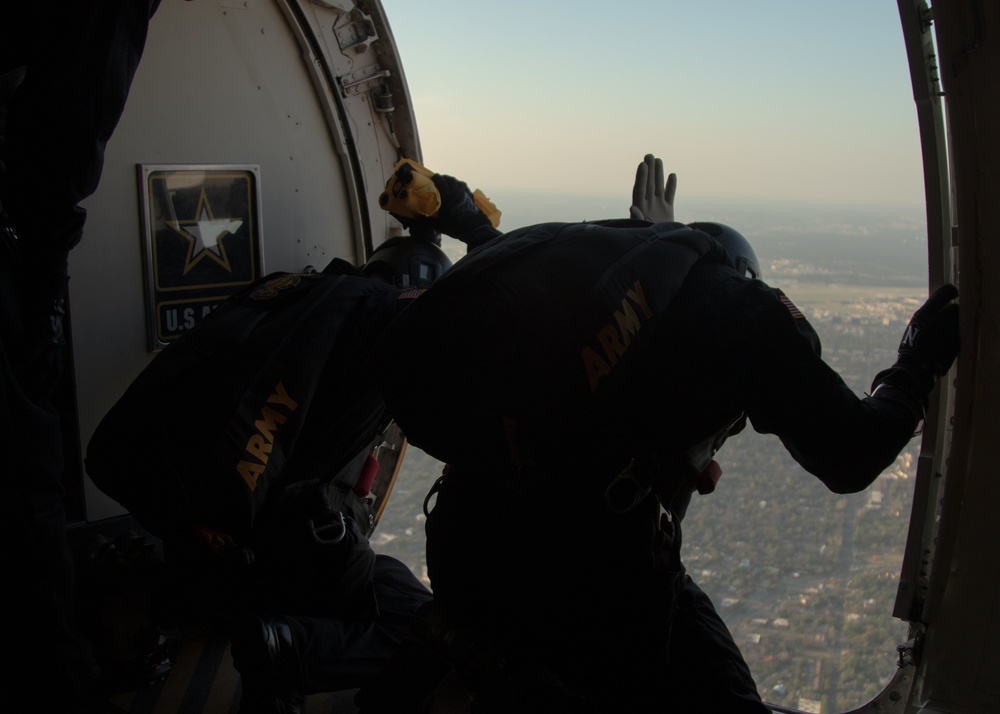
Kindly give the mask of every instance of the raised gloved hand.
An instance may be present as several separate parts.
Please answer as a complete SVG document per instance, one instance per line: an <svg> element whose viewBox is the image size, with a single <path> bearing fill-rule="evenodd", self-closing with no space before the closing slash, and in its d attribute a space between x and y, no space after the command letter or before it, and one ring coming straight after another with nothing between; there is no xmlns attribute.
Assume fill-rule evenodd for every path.
<svg viewBox="0 0 1000 714"><path fill-rule="evenodd" d="M934 384L934 379L946 374L957 356L959 348L959 307L954 301L959 294L955 285L947 284L936 290L914 314L909 322L899 345L897 362L891 367L879 373L873 382L873 394L884 383L907 391L921 402L925 401Z"/></svg>
<svg viewBox="0 0 1000 714"><path fill-rule="evenodd" d="M676 174L670 173L665 182L662 160L648 153L638 166L633 190L630 217L637 220L646 220L653 223L674 221L674 211L673 204L677 182Z"/></svg>

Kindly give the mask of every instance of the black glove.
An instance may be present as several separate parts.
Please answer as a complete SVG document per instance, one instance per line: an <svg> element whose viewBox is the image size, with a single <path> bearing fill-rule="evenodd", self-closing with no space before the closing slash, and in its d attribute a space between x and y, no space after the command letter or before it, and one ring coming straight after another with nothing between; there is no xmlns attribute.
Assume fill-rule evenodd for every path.
<svg viewBox="0 0 1000 714"><path fill-rule="evenodd" d="M959 306L953 302L958 296L958 290L954 285L946 284L936 290L920 309L915 312L901 340L899 348L899 361L928 371L939 378L948 372L958 353L959 347Z"/></svg>
<svg viewBox="0 0 1000 714"><path fill-rule="evenodd" d="M269 493L264 508L258 517L258 522L255 527L277 524L284 528L293 523L295 527L310 520L321 518L334 510L328 484L319 480L295 482Z"/></svg>
<svg viewBox="0 0 1000 714"><path fill-rule="evenodd" d="M460 239L464 235L468 234L485 225L492 226L487 216L475 205L471 191L466 183L448 175L436 174L431 179L441 195L441 207L435 219L439 230L444 233Z"/></svg>
<svg viewBox="0 0 1000 714"><path fill-rule="evenodd" d="M906 390L921 402L925 401L934 384L935 378L943 376L948 372L958 353L959 347L959 306L952 301L959 295L955 285L946 284L935 291L920 309L915 312L905 330L899 346L897 362L890 368L879 373L872 384L873 392L882 383Z"/></svg>
<svg viewBox="0 0 1000 714"><path fill-rule="evenodd" d="M261 596L305 612L322 611L341 617L360 617L377 611L371 584L375 555L361 529L351 517L343 515L332 506L328 484L317 481L290 484L269 503L259 516L252 533L258 582L264 584L266 590Z"/></svg>
<svg viewBox="0 0 1000 714"><path fill-rule="evenodd" d="M334 562L345 556L339 553L352 545L347 519L334 508L327 483L315 480L294 483L268 495L268 500L256 519L251 537L258 564L272 570L299 569L312 568L316 562Z"/></svg>

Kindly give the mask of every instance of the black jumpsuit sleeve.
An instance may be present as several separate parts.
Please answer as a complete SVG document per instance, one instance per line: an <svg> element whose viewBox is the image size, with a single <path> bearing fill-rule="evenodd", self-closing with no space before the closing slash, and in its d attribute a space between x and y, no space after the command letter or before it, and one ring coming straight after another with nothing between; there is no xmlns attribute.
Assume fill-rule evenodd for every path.
<svg viewBox="0 0 1000 714"><path fill-rule="evenodd" d="M781 292L762 283L733 277L728 291L738 307L733 310L742 323L734 328L747 348L741 377L748 418L757 432L776 434L795 460L837 494L861 491L893 462L912 436L916 425L912 411L896 403L873 397L859 398L821 358L819 339L807 320Z"/></svg>

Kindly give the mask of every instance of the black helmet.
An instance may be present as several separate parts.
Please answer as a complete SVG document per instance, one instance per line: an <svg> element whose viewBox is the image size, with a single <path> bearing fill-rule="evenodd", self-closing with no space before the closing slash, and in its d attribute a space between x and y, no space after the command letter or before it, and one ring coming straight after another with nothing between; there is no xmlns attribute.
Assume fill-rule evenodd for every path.
<svg viewBox="0 0 1000 714"><path fill-rule="evenodd" d="M396 236L386 241L379 246L362 268L364 274L372 277L377 276L398 287L427 288L453 264L439 247L428 240L409 236Z"/></svg>
<svg viewBox="0 0 1000 714"><path fill-rule="evenodd" d="M761 272L758 260L752 247L746 238L737 231L730 227L719 223L709 222L697 222L689 224L690 227L703 232L709 235L722 245L738 272L748 277L761 280Z"/></svg>

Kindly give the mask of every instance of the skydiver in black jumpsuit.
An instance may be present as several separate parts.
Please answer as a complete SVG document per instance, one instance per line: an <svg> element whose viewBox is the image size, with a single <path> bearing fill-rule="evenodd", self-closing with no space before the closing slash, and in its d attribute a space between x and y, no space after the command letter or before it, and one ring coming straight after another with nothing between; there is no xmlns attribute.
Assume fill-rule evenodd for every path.
<svg viewBox="0 0 1000 714"><path fill-rule="evenodd" d="M755 256L742 235L713 223L690 228L673 222L673 175L663 184L661 163L648 155L638 170L631 223L538 225L498 236L465 258L386 331L373 359L387 403L410 441L448 464L427 522L427 561L436 602L507 664L489 674L469 674L475 711L714 711L766 713L749 670L725 625L680 563L680 521L692 492L711 474L714 451L748 422L759 432L776 434L795 459L836 493L859 492L891 464L913 435L934 382L948 371L958 350L956 290L945 285L913 316L895 364L875 377L871 395L859 399L821 358L818 335L782 292L761 282Z"/></svg>
<svg viewBox="0 0 1000 714"><path fill-rule="evenodd" d="M202 622L231 636L233 660L242 678L241 714L289 714L302 710L305 694L358 688L383 666L409 629L412 616L432 596L401 561L374 552L367 539L373 524L370 504L351 494L363 461L391 419L366 367L367 356L382 330L423 292L451 263L438 247L421 239L403 237L383 243L361 270L337 258L322 273L270 275L232 297L153 360L99 424L88 446L86 466L96 485L127 508L145 528L162 539L173 594ZM249 481L240 475L239 464L262 456L267 459ZM351 477L339 488L341 475Z"/></svg>

